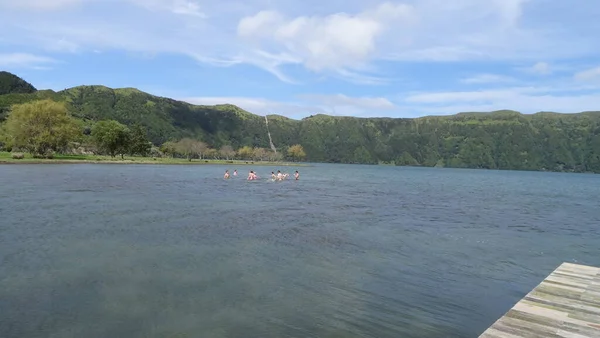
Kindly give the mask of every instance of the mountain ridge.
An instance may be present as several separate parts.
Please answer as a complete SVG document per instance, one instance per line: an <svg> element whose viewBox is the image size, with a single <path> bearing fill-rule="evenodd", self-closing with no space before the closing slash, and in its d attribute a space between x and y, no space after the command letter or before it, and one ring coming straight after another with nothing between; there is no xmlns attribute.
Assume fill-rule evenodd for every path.
<svg viewBox="0 0 600 338"><path fill-rule="evenodd" d="M44 92L58 94L80 89L102 89L122 93L137 93L159 98L180 102L193 106L202 107L226 107L239 110L260 117L281 117L295 121L299 121L316 116L322 116L334 118L378 119L418 119L434 117L453 117L469 115L493 115L501 113L512 113L527 116L539 114L574 115L585 114L600 114L600 111L584 111L573 113L567 113L551 111L540 111L533 113L523 113L515 110L507 109L502 109L490 111L479 111L457 112L452 114L436 115L427 115L409 118L384 116L363 117L359 116L339 115L331 115L323 113L314 114L298 119L296 119L275 113L271 113L264 115L257 114L246 110L236 105L229 103L222 103L211 105L203 105L192 103L187 101L154 94L146 92L134 87L110 87L100 84L83 84L57 91L50 89L37 89L30 83L15 74L5 71L0 71L0 88L2 88L3 81L6 81L1 77L6 76L11 77L17 82L33 89L25 92L21 91L4 92L0 89L0 95L13 94L32 94L38 92Z"/></svg>

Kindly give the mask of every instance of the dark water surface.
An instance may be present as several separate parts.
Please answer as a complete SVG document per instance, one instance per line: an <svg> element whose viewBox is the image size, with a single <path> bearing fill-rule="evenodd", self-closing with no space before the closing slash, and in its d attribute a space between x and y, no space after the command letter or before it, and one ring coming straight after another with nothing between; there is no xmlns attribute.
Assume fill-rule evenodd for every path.
<svg viewBox="0 0 600 338"><path fill-rule="evenodd" d="M237 168L243 175L225 182L221 177L225 167L215 166L81 165L0 165L0 337L460 337L476 337L563 261L600 266L600 175L329 165L299 168L302 175L300 182L246 182L243 177L249 168ZM274 168L255 168L263 178Z"/></svg>

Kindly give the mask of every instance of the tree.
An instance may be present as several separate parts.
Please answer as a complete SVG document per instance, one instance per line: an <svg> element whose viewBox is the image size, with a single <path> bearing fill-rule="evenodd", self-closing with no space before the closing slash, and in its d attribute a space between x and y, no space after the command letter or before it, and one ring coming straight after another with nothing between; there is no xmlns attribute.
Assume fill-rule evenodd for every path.
<svg viewBox="0 0 600 338"><path fill-rule="evenodd" d="M192 160L193 146L194 140L190 138L184 138L175 143L175 146L176 152L184 156L190 161Z"/></svg>
<svg viewBox="0 0 600 338"><path fill-rule="evenodd" d="M289 148L287 152L288 154L292 159L292 160L297 161L304 159L306 155L302 146L298 144L295 144Z"/></svg>
<svg viewBox="0 0 600 338"><path fill-rule="evenodd" d="M192 143L192 151L193 155L197 155L200 159L202 159L204 154L206 153L209 148L207 144L203 142L199 141L196 141Z"/></svg>
<svg viewBox="0 0 600 338"><path fill-rule="evenodd" d="M354 154L354 162L357 163L368 164L372 164L376 162L372 158L371 154L364 146L360 146L355 149Z"/></svg>
<svg viewBox="0 0 600 338"><path fill-rule="evenodd" d="M50 100L41 100L28 103L14 105L5 123L4 130L4 135L5 142L8 147L25 149L33 155L46 155L51 151L58 151L67 147L70 142L77 140L81 135L81 129L77 121L71 117L64 103L61 103Z"/></svg>
<svg viewBox="0 0 600 338"><path fill-rule="evenodd" d="M238 155L241 159L248 160L252 158L253 154L253 150L252 148L248 146L244 146L237 151Z"/></svg>
<svg viewBox="0 0 600 338"><path fill-rule="evenodd" d="M108 153L111 157L115 157L119 153L123 159L124 152L126 153L129 145L130 137L130 131L125 125L113 120L104 120L96 123L92 128L92 133L91 133L96 145L99 149Z"/></svg>
<svg viewBox="0 0 600 338"><path fill-rule="evenodd" d="M212 148L208 148L204 153L205 158L218 159L219 155L219 153L217 150Z"/></svg>
<svg viewBox="0 0 600 338"><path fill-rule="evenodd" d="M136 124L131 128L130 132L129 147L129 151L130 155L138 154L142 156L147 156L152 148L152 144L149 140L147 135L147 131L142 125Z"/></svg>
<svg viewBox="0 0 600 338"><path fill-rule="evenodd" d="M202 159L202 155L208 148L206 144L200 141L189 138L183 138L175 144L175 149L176 147L177 152L185 156L190 162L193 157L198 156Z"/></svg>
<svg viewBox="0 0 600 338"><path fill-rule="evenodd" d="M395 165L400 166L417 166L420 164L414 158L411 154L406 151L404 151L401 156L397 159L395 161Z"/></svg>
<svg viewBox="0 0 600 338"><path fill-rule="evenodd" d="M176 152L177 152L177 147L175 142L167 141L160 146L159 150L163 153L172 157L173 157Z"/></svg>
<svg viewBox="0 0 600 338"><path fill-rule="evenodd" d="M253 149L253 153L252 156L254 160L259 160L261 161L267 158L268 154L267 150L263 148L256 147Z"/></svg>
<svg viewBox="0 0 600 338"><path fill-rule="evenodd" d="M272 152L272 151L268 153L268 157L269 161L275 162L283 160L283 154L280 152Z"/></svg>
<svg viewBox="0 0 600 338"><path fill-rule="evenodd" d="M229 160L235 156L236 154L235 150L230 146L229 145L225 145L220 148L219 152L223 158L224 157L227 160Z"/></svg>
<svg viewBox="0 0 600 338"><path fill-rule="evenodd" d="M0 150L6 150L10 149L8 145L7 144L8 137L5 124L0 123Z"/></svg>

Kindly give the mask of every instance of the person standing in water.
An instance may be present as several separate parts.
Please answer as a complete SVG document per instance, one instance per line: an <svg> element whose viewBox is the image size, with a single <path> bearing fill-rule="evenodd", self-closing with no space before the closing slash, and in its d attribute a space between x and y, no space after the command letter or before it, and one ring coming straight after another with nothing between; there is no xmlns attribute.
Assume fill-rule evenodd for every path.
<svg viewBox="0 0 600 338"><path fill-rule="evenodd" d="M256 174L251 170L249 173L248 180L257 180L258 178Z"/></svg>
<svg viewBox="0 0 600 338"><path fill-rule="evenodd" d="M230 174L229 174L228 170L226 170L224 175L224 179L228 179L230 178Z"/></svg>
<svg viewBox="0 0 600 338"><path fill-rule="evenodd" d="M233 176L237 176L238 175L237 170L234 170Z"/></svg>
<svg viewBox="0 0 600 338"><path fill-rule="evenodd" d="M295 180L299 180L299 178L300 176L298 171L296 170L294 174Z"/></svg>
<svg viewBox="0 0 600 338"><path fill-rule="evenodd" d="M277 175L277 180L281 181L283 178L283 176L281 172L279 171L281 170L278 170Z"/></svg>
<svg viewBox="0 0 600 338"><path fill-rule="evenodd" d="M272 180L276 180L276 176L274 172L271 173L271 178Z"/></svg>

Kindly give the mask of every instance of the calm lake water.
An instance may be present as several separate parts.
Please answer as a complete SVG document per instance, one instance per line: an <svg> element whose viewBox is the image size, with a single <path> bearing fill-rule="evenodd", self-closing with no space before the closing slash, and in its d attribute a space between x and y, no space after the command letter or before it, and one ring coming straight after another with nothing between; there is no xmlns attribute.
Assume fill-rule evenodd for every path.
<svg viewBox="0 0 600 338"><path fill-rule="evenodd" d="M222 180L223 166L90 165L0 165L0 337L378 337L477 337L563 261L600 266L600 175L332 165L280 169L301 171L301 180L275 183L265 180L273 167L237 167L242 175L228 181ZM248 169L256 169L263 180L256 182L244 181Z"/></svg>

